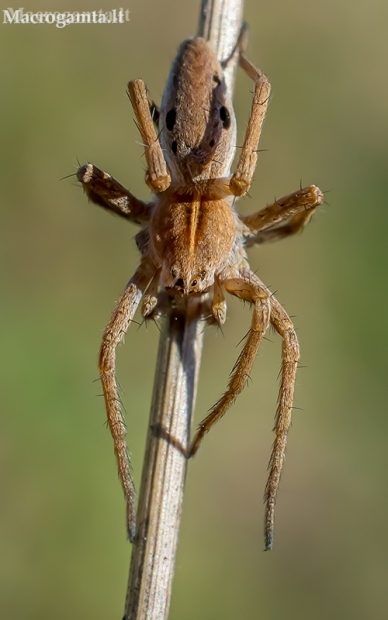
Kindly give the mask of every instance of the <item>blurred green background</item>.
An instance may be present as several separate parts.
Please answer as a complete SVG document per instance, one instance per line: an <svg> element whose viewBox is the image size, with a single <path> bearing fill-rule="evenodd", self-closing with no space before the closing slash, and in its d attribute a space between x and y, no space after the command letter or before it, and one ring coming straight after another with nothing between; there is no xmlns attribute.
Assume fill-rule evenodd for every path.
<svg viewBox="0 0 388 620"><path fill-rule="evenodd" d="M281 342L274 334L261 348L249 386L190 463L170 620L339 619L386 619L388 611L387 306L387 248L388 210L386 204L388 147L387 2L246 1L245 17L251 27L249 55L269 76L274 91L262 138L258 169L250 197L239 202L240 211L250 213L274 199L312 182L331 193L303 235L250 251L251 264L295 319L302 350L292 428L277 507L274 551L263 554L263 495L277 393ZM132 21L122 26L1 26L1 305L1 388L0 619L119 619L122 613L130 552L124 532L124 506L97 378L96 357L104 325L136 265L135 228L87 203L74 178L58 180L76 171L77 161L90 161L114 175L142 199L150 196L143 180L144 158L125 89L127 80L143 76L157 102L179 42L196 31L199 3L174 0L144 0L128 4ZM132 329L118 355L118 377L123 388L135 477L139 483L159 332L152 326ZM250 311L232 298L225 330L207 329L196 414L198 421L220 396L239 350L236 346L248 329ZM118 8L114 3L25 1L25 10L92 10ZM235 99L241 137L250 110L252 83L239 74Z"/></svg>

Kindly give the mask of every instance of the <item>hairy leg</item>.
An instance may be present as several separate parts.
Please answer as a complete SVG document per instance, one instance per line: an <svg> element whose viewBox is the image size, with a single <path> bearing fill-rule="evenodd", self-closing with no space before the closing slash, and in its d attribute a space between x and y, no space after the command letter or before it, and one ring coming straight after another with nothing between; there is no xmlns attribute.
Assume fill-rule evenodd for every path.
<svg viewBox="0 0 388 620"><path fill-rule="evenodd" d="M158 129L160 114L160 112L159 107L148 95L148 103L151 117L154 124Z"/></svg>
<svg viewBox="0 0 388 620"><path fill-rule="evenodd" d="M115 179L108 174L92 164L89 163L80 167L77 171L76 175L89 199L91 201L107 210L112 212L134 223L139 224L148 221L150 217L150 204L145 203L138 199Z"/></svg>
<svg viewBox="0 0 388 620"><path fill-rule="evenodd" d="M149 100L145 84L142 80L138 79L128 82L128 94L136 117L138 129L139 129L145 149L145 153L148 169L146 176L146 183L154 192L161 192L167 189L170 184L171 180L164 157L162 149L160 145L151 114Z"/></svg>
<svg viewBox="0 0 388 620"><path fill-rule="evenodd" d="M240 66L255 83L255 89L252 103L251 112L247 127L243 146L238 161L236 169L230 180L229 186L233 195L238 196L242 196L248 192L252 182L257 162L257 152L262 128L269 101L271 86L266 76L247 59L243 52L246 39L245 32L243 29L242 33L239 62Z"/></svg>
<svg viewBox="0 0 388 620"><path fill-rule="evenodd" d="M142 315L146 318L151 316L155 309L157 305L158 301L158 297L160 274L160 270L156 270L154 275L148 286L146 291L143 297L142 308Z"/></svg>
<svg viewBox="0 0 388 620"><path fill-rule="evenodd" d="M248 246L270 240L284 237L295 233L302 229L309 221L317 208L323 201L323 194L320 189L313 185L285 196L255 213L247 216L239 216L240 220L248 227L249 231L245 234L246 244ZM276 225L286 222L281 226Z"/></svg>
<svg viewBox="0 0 388 620"><path fill-rule="evenodd" d="M144 292L153 276L154 271L148 263L142 262L121 297L104 332L103 338L99 354L99 367L105 402L109 427L113 440L118 469L119 477L123 488L126 501L128 537L133 543L136 533L135 493L130 460L125 439L126 433L126 427L121 408L121 404L115 376L115 351L117 346L122 340L135 313Z"/></svg>
<svg viewBox="0 0 388 620"><path fill-rule="evenodd" d="M250 270L245 270L234 277L221 282L228 292L253 303L253 314L251 327L245 344L234 367L227 391L214 406L207 417L202 421L190 447L189 456L193 456L197 451L201 442L205 435L211 428L226 412L236 399L245 386L264 335L269 326L270 314L270 305L269 294L267 290Z"/></svg>
<svg viewBox="0 0 388 620"><path fill-rule="evenodd" d="M213 295L211 305L212 315L216 323L220 326L224 324L226 320L226 313L227 309L225 300L221 284L216 276L215 278Z"/></svg>
<svg viewBox="0 0 388 620"><path fill-rule="evenodd" d="M272 295L271 300L271 312L270 319L273 326L283 339L282 350L281 383L279 391L278 404L274 425L275 439L269 465L269 475L265 491L266 512L265 521L265 544L267 550L271 549L273 544L274 520L275 502L284 460L288 433L291 421L296 372L300 355L298 341L292 321L277 300Z"/></svg>

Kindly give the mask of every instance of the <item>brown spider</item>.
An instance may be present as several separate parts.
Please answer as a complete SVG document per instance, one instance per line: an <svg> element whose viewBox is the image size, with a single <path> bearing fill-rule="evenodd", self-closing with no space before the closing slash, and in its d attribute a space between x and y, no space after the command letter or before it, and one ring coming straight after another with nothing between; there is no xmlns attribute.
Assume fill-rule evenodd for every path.
<svg viewBox="0 0 388 620"><path fill-rule="evenodd" d="M141 202L113 178L91 164L80 167L77 176L90 200L143 227L135 237L141 254L140 264L127 286L105 330L99 356L99 366L109 426L113 439L119 474L126 499L128 532L131 542L135 537L135 494L125 436L126 432L115 376L115 349L123 338L140 302L143 317L151 317L157 306L161 287L171 296L211 296L211 322L223 324L226 317L225 291L249 302L253 308L252 324L225 393L200 424L187 456L195 455L204 436L235 400L245 385L260 345L269 326L273 326L282 338L281 382L274 429L275 435L266 488L265 547L271 549L273 542L274 514L275 501L285 454L288 429L290 425L295 378L299 356L298 340L291 319L269 290L250 269L245 249L249 245L282 238L300 231L309 221L317 206L323 202L323 193L314 185L297 191L248 216L239 216L234 209L234 199L247 193L251 185L256 165L258 144L270 94L270 85L266 76L244 56L246 37L243 29L236 51L240 65L256 84L249 121L235 172L230 176L230 168L235 154L236 122L232 102L226 87L222 67L207 42L201 38L186 40L181 44L169 76L159 111L149 98L144 82L139 79L129 82L128 91L144 146L147 165L146 182L154 193L151 203ZM159 127L159 138L154 125Z"/></svg>

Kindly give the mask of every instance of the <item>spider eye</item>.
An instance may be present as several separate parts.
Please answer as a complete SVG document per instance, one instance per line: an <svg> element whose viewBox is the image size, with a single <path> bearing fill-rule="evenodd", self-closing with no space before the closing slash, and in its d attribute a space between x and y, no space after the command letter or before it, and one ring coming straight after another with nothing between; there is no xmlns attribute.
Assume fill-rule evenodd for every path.
<svg viewBox="0 0 388 620"><path fill-rule="evenodd" d="M209 146L212 147L214 146L215 142L215 140L213 139L209 142Z"/></svg>
<svg viewBox="0 0 388 620"><path fill-rule="evenodd" d="M193 280L191 284L192 286L196 286L197 284L197 280Z"/></svg>
<svg viewBox="0 0 388 620"><path fill-rule="evenodd" d="M174 109L172 109L167 113L166 118L166 126L169 131L172 131L176 121L176 110Z"/></svg>
<svg viewBox="0 0 388 620"><path fill-rule="evenodd" d="M206 276L206 271L202 271L200 274L200 277L202 281Z"/></svg>
<svg viewBox="0 0 388 620"><path fill-rule="evenodd" d="M228 129L229 128L231 124L231 120L230 115L227 108L225 106L221 106L219 114L220 114L220 118L223 124L224 129Z"/></svg>

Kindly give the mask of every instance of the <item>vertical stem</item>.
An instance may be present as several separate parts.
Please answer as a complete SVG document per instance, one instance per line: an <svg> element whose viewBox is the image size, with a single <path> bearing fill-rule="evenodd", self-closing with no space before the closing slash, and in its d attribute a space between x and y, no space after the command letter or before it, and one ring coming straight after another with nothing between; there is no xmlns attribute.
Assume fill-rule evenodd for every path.
<svg viewBox="0 0 388 620"><path fill-rule="evenodd" d="M191 299L185 314L171 306L160 339L149 425L141 483L137 521L137 537L133 548L124 616L123 620L164 620L168 618L183 498L187 461L184 454L189 442L191 419L194 407L203 340L204 325L200 319L199 300ZM198 33L209 41L221 62L232 54L241 28L243 0L202 0ZM235 64L229 63L225 77L229 89L232 93Z"/></svg>
<svg viewBox="0 0 388 620"><path fill-rule="evenodd" d="M242 25L243 5L245 0L202 0L198 29L198 36L202 36L209 41L216 53L218 58L221 62L229 58L235 48ZM233 93L235 72L237 57L234 62L229 62L227 67L224 72L225 79L229 93Z"/></svg>

